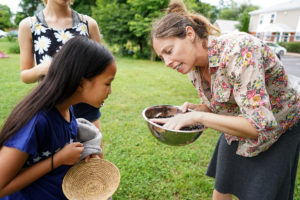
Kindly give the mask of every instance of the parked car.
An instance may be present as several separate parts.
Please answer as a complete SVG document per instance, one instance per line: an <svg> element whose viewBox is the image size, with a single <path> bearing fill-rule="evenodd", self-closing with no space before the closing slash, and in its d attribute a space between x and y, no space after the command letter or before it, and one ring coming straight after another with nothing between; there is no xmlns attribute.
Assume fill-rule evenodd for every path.
<svg viewBox="0 0 300 200"><path fill-rule="evenodd" d="M273 50L280 59L281 59L282 56L286 54L287 51L286 48L285 48L281 46L276 43L266 41L265 43L270 49L274 49Z"/></svg>
<svg viewBox="0 0 300 200"><path fill-rule="evenodd" d="M7 34L8 33L0 29L0 38L2 38L6 36Z"/></svg>

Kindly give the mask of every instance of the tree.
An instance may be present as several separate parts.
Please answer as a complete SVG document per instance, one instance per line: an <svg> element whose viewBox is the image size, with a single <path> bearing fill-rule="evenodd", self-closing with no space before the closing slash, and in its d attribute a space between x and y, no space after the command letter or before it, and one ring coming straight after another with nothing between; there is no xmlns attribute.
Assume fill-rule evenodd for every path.
<svg viewBox="0 0 300 200"><path fill-rule="evenodd" d="M239 20L238 18L239 24L235 27L238 28L240 31L245 32L249 32L250 15L248 13L251 11L255 10L259 8L258 6L250 5L246 4L242 4L240 7L241 14L239 16Z"/></svg>
<svg viewBox="0 0 300 200"><path fill-rule="evenodd" d="M201 0L189 0L189 2L186 2L186 3L189 8L189 10L193 10L193 11L202 15L210 19L211 23L214 23L216 20L218 16L218 10L215 6L209 5L211 4L201 2Z"/></svg>
<svg viewBox="0 0 300 200"><path fill-rule="evenodd" d="M111 45L118 45L123 50L127 51L127 44L130 43L135 46L137 46L139 50L135 53L140 57L149 57L151 53L150 48L149 40L149 36L151 28L152 21L163 13L160 11L168 6L168 0L146 0L142 1L138 0L96 0L96 7L92 9L92 16L95 18L99 25L102 33L106 42Z"/></svg>
<svg viewBox="0 0 300 200"><path fill-rule="evenodd" d="M11 22L12 13L10 9L7 5L1 5L0 3L0 29L6 29L11 27L14 25Z"/></svg>
<svg viewBox="0 0 300 200"><path fill-rule="evenodd" d="M89 15L87 16L92 16L92 7L96 6L96 0L74 0L74 2L72 6L71 7L76 11L82 14Z"/></svg>
<svg viewBox="0 0 300 200"><path fill-rule="evenodd" d="M21 20L27 17L32 16L37 13L37 12L43 8L43 4L41 0L23 0L19 3L19 7L21 7L22 11L16 13L15 24L19 24Z"/></svg>

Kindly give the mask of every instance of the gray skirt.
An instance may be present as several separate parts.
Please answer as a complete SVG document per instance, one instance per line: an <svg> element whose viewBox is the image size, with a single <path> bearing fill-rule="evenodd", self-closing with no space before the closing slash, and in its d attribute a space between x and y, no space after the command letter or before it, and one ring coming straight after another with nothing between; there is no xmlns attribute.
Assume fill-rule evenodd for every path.
<svg viewBox="0 0 300 200"><path fill-rule="evenodd" d="M206 175L215 178L215 189L220 192L233 194L241 200L292 200L293 198L298 163L300 146L300 121L297 124L287 131L266 151L254 157L243 157L236 154L238 142L234 142L229 145L226 141L224 134L221 135L217 144L208 168Z"/></svg>

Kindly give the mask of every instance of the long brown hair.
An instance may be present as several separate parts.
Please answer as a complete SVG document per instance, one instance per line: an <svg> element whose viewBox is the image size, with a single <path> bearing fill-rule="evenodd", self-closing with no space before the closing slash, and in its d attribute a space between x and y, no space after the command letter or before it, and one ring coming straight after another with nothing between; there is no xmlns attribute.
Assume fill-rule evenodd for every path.
<svg viewBox="0 0 300 200"><path fill-rule="evenodd" d="M185 38L186 34L186 27L191 26L194 30L200 39L207 39L209 35L220 35L220 30L211 24L208 19L203 16L199 14L193 14L188 11L182 1L178 1L171 0L165 16L155 22L152 28L151 37L151 41L152 43L154 38L163 38L172 37Z"/></svg>

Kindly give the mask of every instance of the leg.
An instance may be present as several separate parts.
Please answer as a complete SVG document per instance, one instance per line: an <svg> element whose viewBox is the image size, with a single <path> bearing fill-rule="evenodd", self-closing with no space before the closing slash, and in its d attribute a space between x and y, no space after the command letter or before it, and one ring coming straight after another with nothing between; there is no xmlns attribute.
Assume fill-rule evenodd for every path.
<svg viewBox="0 0 300 200"><path fill-rule="evenodd" d="M219 192L215 189L214 188L213 195L213 200L232 200L232 195L230 194L224 194Z"/></svg>
<svg viewBox="0 0 300 200"><path fill-rule="evenodd" d="M100 118L99 118L97 119L96 120L92 122L98 129L101 133L101 127ZM102 138L100 146L102 150L102 153L100 154L100 158L104 159L103 143L103 135Z"/></svg>

